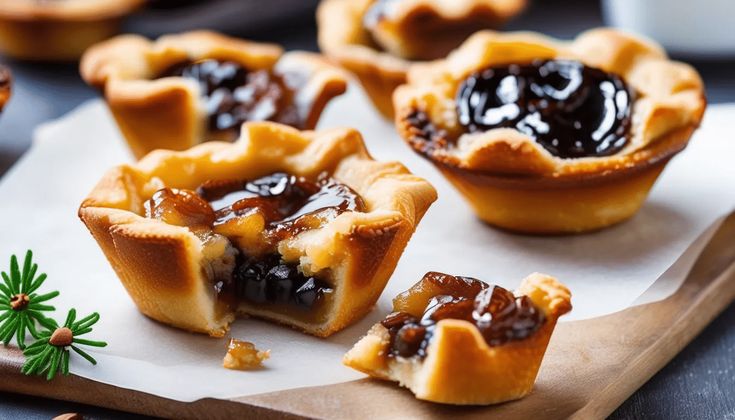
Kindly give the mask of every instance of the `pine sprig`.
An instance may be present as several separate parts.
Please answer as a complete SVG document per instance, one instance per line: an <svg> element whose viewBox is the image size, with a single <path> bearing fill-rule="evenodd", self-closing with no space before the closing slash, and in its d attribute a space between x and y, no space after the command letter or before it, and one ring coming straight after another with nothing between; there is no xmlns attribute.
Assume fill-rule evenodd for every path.
<svg viewBox="0 0 735 420"><path fill-rule="evenodd" d="M26 360L21 372L27 375L35 374L40 375L46 374L47 381L53 379L59 371L64 375L69 375L70 348L95 366L97 361L90 355L78 346L83 345L97 347L105 347L107 343L100 341L87 340L79 337L92 331L92 326L101 318L96 312L76 321L76 310L71 308L63 326L59 326L55 320L46 319L51 322L52 327L38 334L38 340L26 348L24 352Z"/></svg>
<svg viewBox="0 0 735 420"><path fill-rule="evenodd" d="M49 319L44 316L43 312L54 311L54 307L46 303L60 294L58 291L42 294L36 293L47 278L45 273L36 276L38 265L32 262L32 251L28 250L25 256L22 271L15 255L11 256L9 274L5 272L0 273L2 280L0 284L0 339L6 347L15 338L17 344L21 349L25 349L25 339L28 333L35 338L39 336L36 327L36 323L50 329L53 325Z"/></svg>

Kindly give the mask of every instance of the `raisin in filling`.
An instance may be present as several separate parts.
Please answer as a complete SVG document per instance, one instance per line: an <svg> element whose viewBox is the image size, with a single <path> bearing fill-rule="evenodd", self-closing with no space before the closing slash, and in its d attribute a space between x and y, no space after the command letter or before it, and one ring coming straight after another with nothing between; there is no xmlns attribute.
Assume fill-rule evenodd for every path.
<svg viewBox="0 0 735 420"><path fill-rule="evenodd" d="M323 174L315 181L284 173L278 172L251 181L207 181L195 190L164 188L157 191L145 204L146 216L164 221L169 224L187 227L204 238L219 226L239 217L259 213L266 223L263 240L272 251L268 253L251 255L244 249L237 257L231 278L218 282L214 288L222 295L256 304L277 304L300 308L312 308L333 292L333 288L326 282L314 276L306 276L298 270L297 264L284 262L276 252L277 242L309 229L315 229L346 211L364 211L365 205L361 197L349 187Z"/></svg>
<svg viewBox="0 0 735 420"><path fill-rule="evenodd" d="M159 77L182 77L195 80L199 83L201 94L204 98L209 130L215 132L227 131L237 133L242 123L249 121L275 121L303 129L304 122L294 102L294 93L301 81L294 75L281 75L269 70L249 70L240 64L232 61L223 61L212 59L205 59L197 61L177 64L162 73Z"/></svg>
<svg viewBox="0 0 735 420"><path fill-rule="evenodd" d="M498 286L490 286L476 279L451 276L439 273L429 273L422 279L422 283L435 283L422 286L449 293L436 295L430 298L423 314L420 318L403 311L393 312L380 323L389 330L390 340L388 355L392 357L426 357L427 351L438 322L444 319L456 319L468 321L475 325L489 346L499 346L512 341L525 339L537 331L545 323L545 316L527 296L516 297L512 292Z"/></svg>
<svg viewBox="0 0 735 420"><path fill-rule="evenodd" d="M228 286L233 288L232 292L236 298L255 304L287 304L304 309L310 309L322 301L329 294L333 292L332 287L327 283L312 276L306 276L299 271L295 264L290 264L283 262L278 254L273 254L260 258L240 258L233 274L233 282Z"/></svg>
<svg viewBox="0 0 735 420"><path fill-rule="evenodd" d="M459 121L469 132L485 131L496 128L514 128L532 138L552 154L562 158L573 158L607 156L619 152L628 142L634 93L619 76L570 60L540 60L524 65L513 65L489 68L469 76L459 87L456 98Z"/></svg>

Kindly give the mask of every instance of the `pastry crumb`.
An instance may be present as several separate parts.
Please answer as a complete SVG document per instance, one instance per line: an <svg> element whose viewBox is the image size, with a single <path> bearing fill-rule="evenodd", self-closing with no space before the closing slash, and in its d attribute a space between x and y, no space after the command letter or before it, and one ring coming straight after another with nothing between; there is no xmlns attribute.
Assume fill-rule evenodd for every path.
<svg viewBox="0 0 735 420"><path fill-rule="evenodd" d="M270 357L270 350L262 351L258 350L253 343L231 338L228 345L227 352L223 360L223 367L235 370L250 370L260 368L263 362Z"/></svg>

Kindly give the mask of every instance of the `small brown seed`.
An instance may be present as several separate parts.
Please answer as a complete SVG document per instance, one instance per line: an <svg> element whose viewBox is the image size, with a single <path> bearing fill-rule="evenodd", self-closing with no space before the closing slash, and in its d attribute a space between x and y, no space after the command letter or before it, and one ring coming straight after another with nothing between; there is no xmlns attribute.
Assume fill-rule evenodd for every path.
<svg viewBox="0 0 735 420"><path fill-rule="evenodd" d="M56 329L52 334L49 340L49 344L59 347L64 347L68 346L72 344L73 337L73 333L69 328L65 327L61 327Z"/></svg>

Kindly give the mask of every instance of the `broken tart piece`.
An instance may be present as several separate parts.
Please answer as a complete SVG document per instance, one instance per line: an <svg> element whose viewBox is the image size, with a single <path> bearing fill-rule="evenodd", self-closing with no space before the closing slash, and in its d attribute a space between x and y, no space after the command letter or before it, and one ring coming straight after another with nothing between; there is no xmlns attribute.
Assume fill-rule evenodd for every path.
<svg viewBox="0 0 735 420"><path fill-rule="evenodd" d="M431 184L409 173L399 162L375 162L369 155L358 132L348 129L302 132L278 123L245 123L237 143L208 142L182 152L156 150L136 164L119 166L109 171L80 206L79 215L93 235L141 312L158 321L191 331L222 337L236 314L250 315L279 322L318 336L328 336L365 315L376 302L422 216L437 196Z"/></svg>
<svg viewBox="0 0 735 420"><path fill-rule="evenodd" d="M686 147L690 137L701 121L706 104L702 81L692 66L669 60L659 45L610 29L596 29L581 34L573 42L562 42L531 33L498 33L486 31L475 34L445 60L412 66L407 84L397 89L394 99L397 110L396 126L404 140L418 153L430 160L461 193L482 220L499 227L527 233L574 233L599 229L622 221L635 214L668 161Z"/></svg>
<svg viewBox="0 0 735 420"><path fill-rule="evenodd" d="M319 44L322 51L356 75L376 107L386 118L393 119L393 108L391 99L394 89L405 82L407 69L412 61L430 60L443 57L475 31L488 28L496 28L521 11L525 5L526 0L322 0L318 10Z"/></svg>
<svg viewBox="0 0 735 420"><path fill-rule="evenodd" d="M346 80L341 70L328 64L317 55L304 52L285 52L276 45L250 42L207 31L195 31L181 34L163 36L154 41L135 35L123 35L95 45L84 54L80 67L82 77L88 84L103 90L107 103L134 155L138 158L155 149L184 150L201 142L212 140L233 141L238 138L240 127L245 121L271 121L286 124L301 129L313 129L328 101L346 91Z"/></svg>
<svg viewBox="0 0 735 420"><path fill-rule="evenodd" d="M429 272L417 284L393 299L393 312L373 327L345 356L343 362L348 366L377 378L395 381L410 389L419 399L450 404L492 404L521 398L531 391L548 343L558 318L571 310L570 291L551 276L535 273L525 278L515 293L473 278Z"/></svg>
<svg viewBox="0 0 735 420"><path fill-rule="evenodd" d="M43 61L76 61L89 46L117 34L124 18L137 10L144 4L144 0L0 0L0 49L2 53L17 59Z"/></svg>

